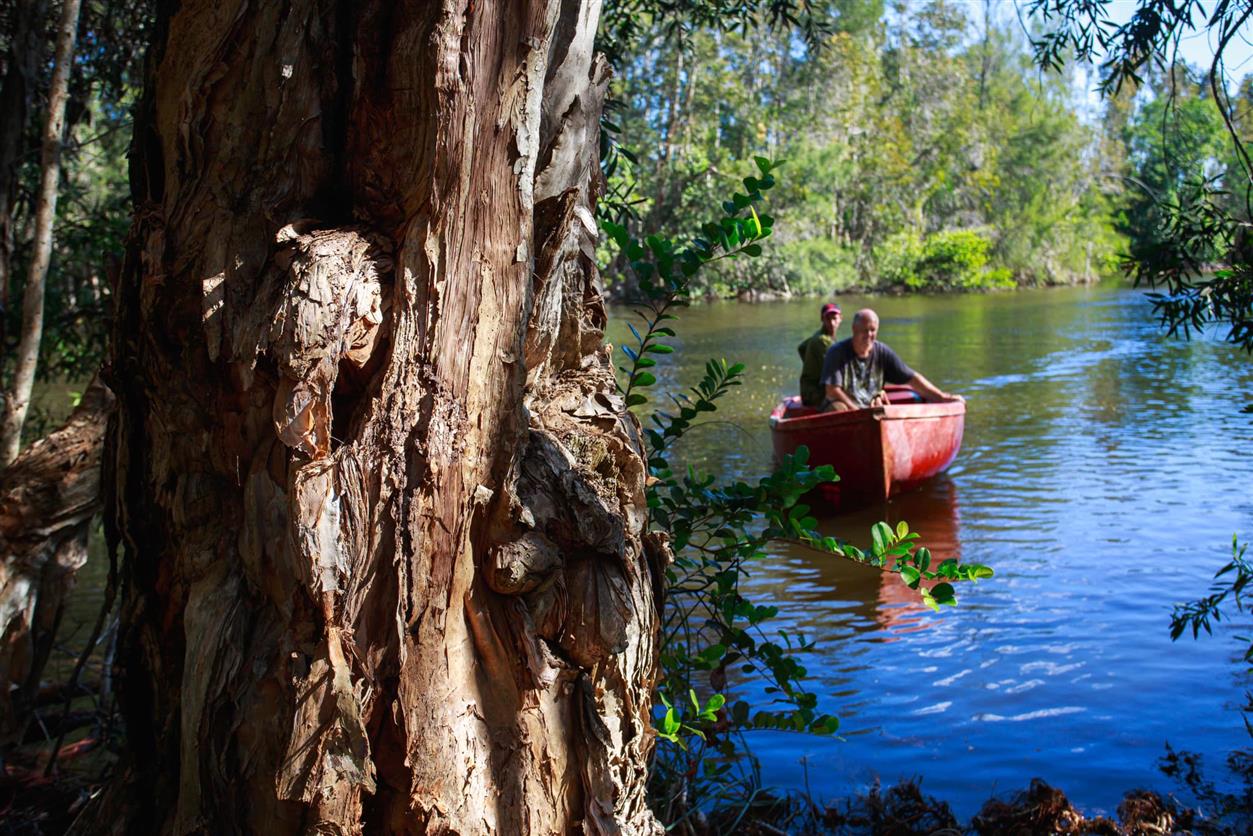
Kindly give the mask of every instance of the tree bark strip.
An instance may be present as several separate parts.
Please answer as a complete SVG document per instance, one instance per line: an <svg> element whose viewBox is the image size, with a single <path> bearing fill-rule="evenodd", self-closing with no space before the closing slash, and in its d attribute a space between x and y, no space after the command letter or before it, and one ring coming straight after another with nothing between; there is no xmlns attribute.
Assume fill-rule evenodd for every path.
<svg viewBox="0 0 1253 836"><path fill-rule="evenodd" d="M598 125L609 69L593 52L598 0L494 0L441 4L296 0L281 7L235 0L163 3L131 158L137 216L119 289L114 351L120 417L107 451L116 471L114 516L124 547L119 694L131 753L81 832L654 833L658 828L644 801L663 545L644 537L644 459L638 426L614 392L595 257Z"/></svg>
<svg viewBox="0 0 1253 836"><path fill-rule="evenodd" d="M22 325L12 387L5 395L3 409L0 413L0 468L8 466L17 456L20 445L22 429L29 406L42 338L45 290L52 249L52 239L60 177L60 162L70 73L72 66L81 0L63 0L62 13L58 29L47 115L41 150L41 180L35 208L35 243L24 294Z"/></svg>

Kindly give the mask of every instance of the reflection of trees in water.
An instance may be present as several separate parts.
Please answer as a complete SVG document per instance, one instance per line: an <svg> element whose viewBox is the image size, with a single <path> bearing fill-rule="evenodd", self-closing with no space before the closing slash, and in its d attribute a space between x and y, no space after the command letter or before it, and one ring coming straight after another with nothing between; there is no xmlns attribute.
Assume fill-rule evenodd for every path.
<svg viewBox="0 0 1253 836"><path fill-rule="evenodd" d="M787 617L794 619L798 628L815 632L824 643L844 636L889 631L883 641L894 641L894 635L928 628L927 609L896 574L852 563L791 544L779 548L779 555L787 563L760 585L761 591L775 598ZM889 501L819 519L821 531L863 548L868 546L870 527L883 520L894 526L903 519L921 536L917 542L932 550L933 566L950 557L960 560L959 516L956 485L943 474L916 491L896 496ZM808 602L826 606L804 607Z"/></svg>

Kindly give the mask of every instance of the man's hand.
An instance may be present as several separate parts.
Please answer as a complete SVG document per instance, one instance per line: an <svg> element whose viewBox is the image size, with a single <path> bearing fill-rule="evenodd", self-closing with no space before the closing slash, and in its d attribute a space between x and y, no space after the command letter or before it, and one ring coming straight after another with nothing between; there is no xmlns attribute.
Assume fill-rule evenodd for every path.
<svg viewBox="0 0 1253 836"><path fill-rule="evenodd" d="M939 389L920 373L916 373L908 383L915 391L921 394L927 402L964 402L964 398L959 395L950 394Z"/></svg>
<svg viewBox="0 0 1253 836"><path fill-rule="evenodd" d="M886 392L882 390L871 399L870 407L888 406L890 402Z"/></svg>
<svg viewBox="0 0 1253 836"><path fill-rule="evenodd" d="M852 398L844 392L842 388L827 384L825 390L827 401L831 408L838 410L856 410L861 408L859 404L852 400Z"/></svg>

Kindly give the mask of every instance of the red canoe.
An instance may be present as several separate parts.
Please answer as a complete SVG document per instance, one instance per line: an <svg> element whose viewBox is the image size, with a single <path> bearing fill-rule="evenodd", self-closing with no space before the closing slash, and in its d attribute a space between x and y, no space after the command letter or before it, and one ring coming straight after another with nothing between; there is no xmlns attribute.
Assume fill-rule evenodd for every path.
<svg viewBox="0 0 1253 836"><path fill-rule="evenodd" d="M890 405L853 411L818 413L814 408L801 405L798 397L787 398L775 408L770 417L774 451L777 458L795 452L800 445L808 446L810 465L831 464L841 481L823 487L824 498L845 505L882 500L911 488L945 470L955 458L961 445L966 407L963 401L924 403L911 388L887 386Z"/></svg>

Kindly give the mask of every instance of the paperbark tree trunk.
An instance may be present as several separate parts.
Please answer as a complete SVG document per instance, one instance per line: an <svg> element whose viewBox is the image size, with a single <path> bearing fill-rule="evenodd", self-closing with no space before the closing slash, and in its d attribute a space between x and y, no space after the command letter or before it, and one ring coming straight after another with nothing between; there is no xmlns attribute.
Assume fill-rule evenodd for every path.
<svg viewBox="0 0 1253 836"><path fill-rule="evenodd" d="M41 145L41 178L35 206L35 241L23 301L22 324L12 385L5 395L3 408L0 412L0 468L7 466L17 457L23 427L30 401L42 338L46 281L51 258L53 227L55 221L60 174L60 162L70 73L72 66L81 0L64 0L59 24L48 104L48 111Z"/></svg>
<svg viewBox="0 0 1253 836"><path fill-rule="evenodd" d="M642 833L658 830L644 799L663 543L644 534L644 469L638 426L614 393L595 254L598 123L609 70L593 52L598 0L475 0L471 3L189 0L162 4L131 158L136 220L119 288L113 363L119 398L118 428L107 449L116 471L115 516L124 548L119 692L130 750L111 787L79 825L80 832Z"/></svg>

